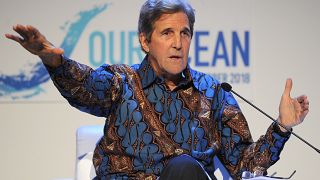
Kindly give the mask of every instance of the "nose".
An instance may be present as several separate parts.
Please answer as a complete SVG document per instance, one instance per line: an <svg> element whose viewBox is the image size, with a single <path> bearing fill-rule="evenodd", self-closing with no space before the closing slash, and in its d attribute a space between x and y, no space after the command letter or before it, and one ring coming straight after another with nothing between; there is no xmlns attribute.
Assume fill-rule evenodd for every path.
<svg viewBox="0 0 320 180"><path fill-rule="evenodd" d="M181 35L179 34L177 35L176 35L173 41L173 48L178 49L176 50L180 50L182 48Z"/></svg>

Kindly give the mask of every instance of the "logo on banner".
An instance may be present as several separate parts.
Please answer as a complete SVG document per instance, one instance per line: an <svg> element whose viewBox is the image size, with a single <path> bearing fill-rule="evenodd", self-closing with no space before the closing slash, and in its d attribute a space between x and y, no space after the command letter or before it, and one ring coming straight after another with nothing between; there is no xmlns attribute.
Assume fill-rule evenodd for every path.
<svg viewBox="0 0 320 180"><path fill-rule="evenodd" d="M42 84L50 80L50 77L41 61L37 62L39 63L33 64L29 64L30 71L24 73L24 71L17 75L10 75L0 74L0 99L7 98L11 98L12 100L21 99L29 99L46 91L42 88ZM89 22L93 19L99 14L107 9L108 4L103 4L105 5L98 6L86 11L81 11L79 14L79 19L71 24L70 25L62 43L61 43L60 47L64 49L65 56L69 57L72 53L82 34Z"/></svg>

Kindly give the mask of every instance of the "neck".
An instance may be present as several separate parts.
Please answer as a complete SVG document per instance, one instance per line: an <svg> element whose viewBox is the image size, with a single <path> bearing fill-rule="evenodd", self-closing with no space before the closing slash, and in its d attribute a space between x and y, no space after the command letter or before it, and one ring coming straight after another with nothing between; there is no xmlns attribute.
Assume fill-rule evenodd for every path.
<svg viewBox="0 0 320 180"><path fill-rule="evenodd" d="M180 82L183 80L182 73L176 74L171 74L163 70L161 70L159 66L152 60L148 59L150 64L152 67L155 73L158 77L163 77L165 79L165 83L169 88L171 90L175 89L179 83Z"/></svg>
<svg viewBox="0 0 320 180"><path fill-rule="evenodd" d="M180 74L178 77L168 78L164 76L165 80L165 84L169 87L170 90L174 90L177 86L180 81L182 80L182 76Z"/></svg>

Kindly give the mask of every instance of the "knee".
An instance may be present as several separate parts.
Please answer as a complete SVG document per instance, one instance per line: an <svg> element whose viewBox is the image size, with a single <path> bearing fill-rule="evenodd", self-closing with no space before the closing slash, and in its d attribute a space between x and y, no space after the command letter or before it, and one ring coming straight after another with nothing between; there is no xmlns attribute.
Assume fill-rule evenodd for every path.
<svg viewBox="0 0 320 180"><path fill-rule="evenodd" d="M206 180L207 176L204 170L200 165L195 159L188 155L181 155L179 156L174 158L170 160L166 167L164 169L160 176L160 180L164 179L169 180L173 179L175 180L179 179L184 180Z"/></svg>
<svg viewBox="0 0 320 180"><path fill-rule="evenodd" d="M168 164L168 168L172 168L177 170L186 171L191 170L191 171L201 167L197 161L195 159L188 155L182 154L184 155L181 155L172 159Z"/></svg>

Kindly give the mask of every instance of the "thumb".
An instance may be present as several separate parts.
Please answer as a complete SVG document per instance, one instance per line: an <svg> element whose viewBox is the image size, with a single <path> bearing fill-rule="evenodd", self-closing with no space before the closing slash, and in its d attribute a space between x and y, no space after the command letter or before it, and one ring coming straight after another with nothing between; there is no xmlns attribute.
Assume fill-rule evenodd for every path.
<svg viewBox="0 0 320 180"><path fill-rule="evenodd" d="M290 93L292 88L292 79L290 78L289 77L286 81L285 90L284 88L283 96L285 96L290 97Z"/></svg>

